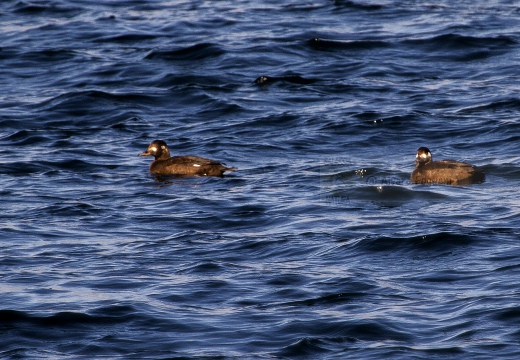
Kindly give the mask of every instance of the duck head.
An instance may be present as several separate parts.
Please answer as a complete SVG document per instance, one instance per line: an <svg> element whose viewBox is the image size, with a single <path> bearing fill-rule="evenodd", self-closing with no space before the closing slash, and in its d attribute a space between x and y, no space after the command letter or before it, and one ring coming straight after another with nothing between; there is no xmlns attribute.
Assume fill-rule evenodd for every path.
<svg viewBox="0 0 520 360"><path fill-rule="evenodd" d="M154 156L155 159L166 159L170 158L170 155L169 150L167 145L164 141L160 140L155 140L150 143L150 144L145 152L144 152L138 155L141 156Z"/></svg>

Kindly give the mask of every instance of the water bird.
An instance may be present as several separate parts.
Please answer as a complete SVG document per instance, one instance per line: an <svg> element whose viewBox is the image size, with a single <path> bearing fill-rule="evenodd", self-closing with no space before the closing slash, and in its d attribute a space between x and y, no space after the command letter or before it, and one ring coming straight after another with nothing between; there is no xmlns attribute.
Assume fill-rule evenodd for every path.
<svg viewBox="0 0 520 360"><path fill-rule="evenodd" d="M237 170L235 167L228 167L222 163L217 161L197 156L177 156L171 157L167 144L162 140L155 140L151 142L146 151L137 156L153 156L155 159L151 164L149 169L151 173L158 175L176 175L199 176L223 176L224 172Z"/></svg>
<svg viewBox="0 0 520 360"><path fill-rule="evenodd" d="M479 183L483 182L485 178L484 172L467 163L450 160L433 161L431 151L425 147L420 147L417 152L415 161L416 165L411 175L411 179L412 183L422 184L429 183L439 183L451 185L461 185Z"/></svg>

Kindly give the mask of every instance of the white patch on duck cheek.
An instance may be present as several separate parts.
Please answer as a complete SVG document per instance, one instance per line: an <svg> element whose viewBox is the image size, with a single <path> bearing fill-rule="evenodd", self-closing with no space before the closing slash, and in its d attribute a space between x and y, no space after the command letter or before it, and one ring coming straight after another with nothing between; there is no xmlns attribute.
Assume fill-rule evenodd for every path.
<svg viewBox="0 0 520 360"><path fill-rule="evenodd" d="M202 165L198 164L193 164L194 167L199 167Z"/></svg>
<svg viewBox="0 0 520 360"><path fill-rule="evenodd" d="M153 153L157 152L157 147L153 146L148 148L149 152L153 152Z"/></svg>

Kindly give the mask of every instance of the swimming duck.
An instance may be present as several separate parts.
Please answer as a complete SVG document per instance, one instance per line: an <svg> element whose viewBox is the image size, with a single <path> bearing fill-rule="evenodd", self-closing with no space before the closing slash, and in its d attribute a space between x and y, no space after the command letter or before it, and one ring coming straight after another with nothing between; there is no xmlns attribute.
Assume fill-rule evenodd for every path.
<svg viewBox="0 0 520 360"><path fill-rule="evenodd" d="M149 169L151 173L158 175L178 175L201 176L223 176L225 171L233 171L237 169L234 167L227 167L220 162L213 160L197 156L177 156L171 157L167 144L161 140L152 141L147 150L138 156L154 156L155 160L151 164Z"/></svg>
<svg viewBox="0 0 520 360"><path fill-rule="evenodd" d="M417 152L416 157L416 166L411 175L411 181L414 183L424 184L425 183L439 183L453 185L458 185L478 183L483 182L485 178L484 172L467 163L450 160L432 161L432 155L429 149L425 147L420 147Z"/></svg>

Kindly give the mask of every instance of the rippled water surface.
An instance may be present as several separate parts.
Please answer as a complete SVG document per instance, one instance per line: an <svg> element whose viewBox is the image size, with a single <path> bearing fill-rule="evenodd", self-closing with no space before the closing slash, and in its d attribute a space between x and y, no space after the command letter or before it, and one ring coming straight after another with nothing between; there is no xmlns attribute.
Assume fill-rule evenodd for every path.
<svg viewBox="0 0 520 360"><path fill-rule="evenodd" d="M519 242L520 118L520 1L256 1L33 1L3 1L0 5L0 165L2 213L0 220L0 356L4 358L289 358L358 359L517 358L520 354L520 246ZM197 155L217 159L239 169L222 178L196 177L158 179L148 174L149 158L136 157L155 139L165 139L174 155ZM461 186L410 184L415 152L419 146L429 146L435 159L449 158L472 163L487 172L485 183Z"/></svg>

